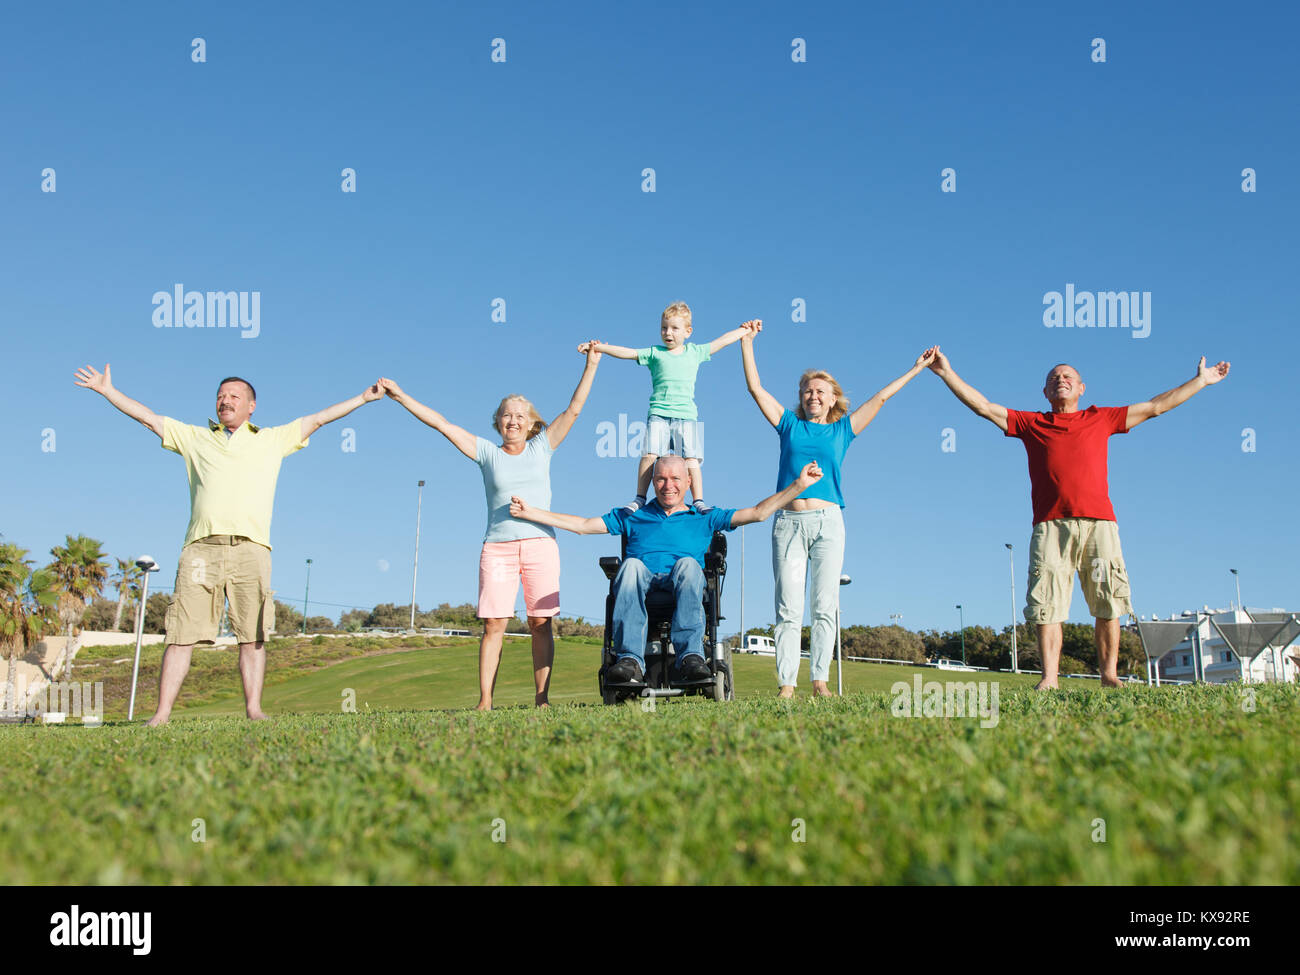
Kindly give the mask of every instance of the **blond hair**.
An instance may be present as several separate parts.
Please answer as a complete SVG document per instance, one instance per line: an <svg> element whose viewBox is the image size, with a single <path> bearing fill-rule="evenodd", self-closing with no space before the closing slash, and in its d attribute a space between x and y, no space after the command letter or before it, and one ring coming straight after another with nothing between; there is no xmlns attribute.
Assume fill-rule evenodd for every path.
<svg viewBox="0 0 1300 975"><path fill-rule="evenodd" d="M661 315L661 324L669 318L677 316L684 317L688 328L692 323L692 317L690 307L684 302L678 301L672 303L666 307Z"/></svg>
<svg viewBox="0 0 1300 975"><path fill-rule="evenodd" d="M520 394L509 394L502 399L492 416L492 426L500 435L500 418L508 402L513 401L523 402L531 424L526 439L530 440L546 428L546 424L530 400Z"/></svg>
<svg viewBox="0 0 1300 975"><path fill-rule="evenodd" d="M844 393L841 387L831 374L823 370L809 369L804 372L800 378L799 383L800 400L794 411L798 419L807 420L802 403L802 394L807 383L813 380L821 380L827 382L831 387L836 399L835 403L828 412L827 422L832 423L836 422L849 412L850 402Z"/></svg>

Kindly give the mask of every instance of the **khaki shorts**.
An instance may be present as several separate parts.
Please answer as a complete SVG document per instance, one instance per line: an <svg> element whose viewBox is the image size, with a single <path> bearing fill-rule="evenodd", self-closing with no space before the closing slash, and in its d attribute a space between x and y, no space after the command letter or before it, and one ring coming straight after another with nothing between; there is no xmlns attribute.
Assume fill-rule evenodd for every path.
<svg viewBox="0 0 1300 975"><path fill-rule="evenodd" d="M174 593L165 618L167 645L185 645L214 642L218 634L221 617L228 599L230 625L238 643L262 643L274 630L274 594L270 588L271 552L266 547L241 536L213 535L193 542L183 548L179 562Z"/></svg>
<svg viewBox="0 0 1300 975"><path fill-rule="evenodd" d="M1031 538L1027 602L1024 617L1028 623L1045 624L1064 622L1069 616L1074 576L1077 571L1091 614L1097 619L1117 619L1133 613L1128 575L1122 555L1117 524L1112 521L1084 518L1066 518L1036 523Z"/></svg>

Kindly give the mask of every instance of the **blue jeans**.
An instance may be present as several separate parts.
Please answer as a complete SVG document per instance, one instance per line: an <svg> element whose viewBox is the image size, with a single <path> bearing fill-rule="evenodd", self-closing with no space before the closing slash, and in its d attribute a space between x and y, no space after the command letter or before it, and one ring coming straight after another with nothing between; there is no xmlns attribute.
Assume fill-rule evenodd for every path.
<svg viewBox="0 0 1300 975"><path fill-rule="evenodd" d="M670 631L679 667L686 656L694 654L704 659L703 646L704 619L703 598L705 582L703 570L694 558L688 556L678 559L670 573L653 574L640 559L628 558L623 562L615 579L615 601L613 613L613 643L618 659L633 658L644 672L647 623L646 597L652 590L667 589L674 591L676 603Z"/></svg>

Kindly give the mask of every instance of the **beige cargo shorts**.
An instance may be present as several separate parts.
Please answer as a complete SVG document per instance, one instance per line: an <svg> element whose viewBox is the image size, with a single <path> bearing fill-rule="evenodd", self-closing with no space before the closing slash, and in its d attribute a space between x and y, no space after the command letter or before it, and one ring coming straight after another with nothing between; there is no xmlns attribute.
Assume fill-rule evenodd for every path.
<svg viewBox="0 0 1300 975"><path fill-rule="evenodd" d="M1066 518L1036 523L1031 538L1027 601L1024 618L1031 624L1063 623L1069 616L1074 576L1077 572L1092 616L1101 619L1117 619L1133 613L1128 574L1122 557L1117 522L1088 518Z"/></svg>
<svg viewBox="0 0 1300 975"><path fill-rule="evenodd" d="M228 600L230 625L238 643L262 643L274 630L274 594L270 588L271 552L264 546L241 536L212 535L192 542L183 548L179 562L174 593L165 618L167 645L185 645L214 642L218 634L221 617Z"/></svg>

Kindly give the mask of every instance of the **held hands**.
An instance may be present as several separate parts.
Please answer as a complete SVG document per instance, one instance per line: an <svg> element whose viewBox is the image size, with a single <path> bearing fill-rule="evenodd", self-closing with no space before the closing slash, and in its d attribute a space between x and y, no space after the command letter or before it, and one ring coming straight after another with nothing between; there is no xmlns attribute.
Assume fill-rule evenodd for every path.
<svg viewBox="0 0 1300 975"><path fill-rule="evenodd" d="M362 394L363 402L372 402L377 400L383 398L385 391L383 385L383 379L365 389Z"/></svg>
<svg viewBox="0 0 1300 975"><path fill-rule="evenodd" d="M578 346L578 351L586 356L589 366L598 363L603 353L599 351L599 347L602 343L594 339L583 343Z"/></svg>
<svg viewBox="0 0 1300 975"><path fill-rule="evenodd" d="M377 385L381 391L381 395L385 394L395 400L400 400L404 392L396 382L386 378L380 378Z"/></svg>
<svg viewBox="0 0 1300 975"><path fill-rule="evenodd" d="M936 345L925 350L915 361L914 366L918 370L928 367L932 367L934 362L940 357L939 346Z"/></svg>
<svg viewBox="0 0 1300 975"><path fill-rule="evenodd" d="M516 496L512 496L509 511L511 517L528 519L528 513L529 509L523 500Z"/></svg>
<svg viewBox="0 0 1300 975"><path fill-rule="evenodd" d="M104 370L102 374L91 366L86 366L77 370L75 384L92 390L106 397L112 389L110 366L106 363Z"/></svg>
<svg viewBox="0 0 1300 975"><path fill-rule="evenodd" d="M1206 386L1215 384L1227 376L1231 364L1223 360L1213 366L1206 367L1206 358L1202 355L1198 367L1198 376Z"/></svg>
<svg viewBox="0 0 1300 975"><path fill-rule="evenodd" d="M940 346L933 346L933 354L929 361L925 364L937 375L942 376L950 367L949 359L940 351ZM927 350L918 361L918 365L926 356L930 350Z"/></svg>
<svg viewBox="0 0 1300 975"><path fill-rule="evenodd" d="M818 464L814 461L804 466L797 481L801 489L805 489L820 480L823 475L822 471Z"/></svg>
<svg viewBox="0 0 1300 975"><path fill-rule="evenodd" d="M741 337L741 342L752 342L753 340L762 329L762 320L750 320L742 323L739 328L745 330L745 334Z"/></svg>

